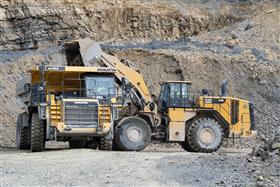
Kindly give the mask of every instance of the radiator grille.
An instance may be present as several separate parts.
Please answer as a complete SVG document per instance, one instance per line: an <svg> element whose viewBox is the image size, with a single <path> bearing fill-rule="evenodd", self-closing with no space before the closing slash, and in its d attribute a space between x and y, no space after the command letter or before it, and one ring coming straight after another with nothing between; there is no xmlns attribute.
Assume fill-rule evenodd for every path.
<svg viewBox="0 0 280 187"><path fill-rule="evenodd" d="M97 127L98 123L98 103L96 102L66 102L65 105L65 124L68 125L75 127Z"/></svg>

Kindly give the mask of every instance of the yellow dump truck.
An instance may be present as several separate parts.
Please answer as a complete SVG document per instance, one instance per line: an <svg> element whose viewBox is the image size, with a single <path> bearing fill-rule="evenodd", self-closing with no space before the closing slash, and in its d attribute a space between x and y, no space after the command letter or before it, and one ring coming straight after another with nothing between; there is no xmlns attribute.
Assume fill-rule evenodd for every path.
<svg viewBox="0 0 280 187"><path fill-rule="evenodd" d="M17 125L17 144L19 149L31 149L31 151L42 151L45 147L45 141L50 140L65 141L69 141L70 147L75 148L84 147L87 142L91 142L103 150L111 150L113 136L112 132L113 128L113 123L117 109L120 105L121 101L117 104L114 73L117 69L102 67L78 67L48 66L42 65L30 71L26 77L17 83L17 101L21 107L26 111L18 116Z"/></svg>
<svg viewBox="0 0 280 187"><path fill-rule="evenodd" d="M253 103L245 100L227 96L227 81L223 82L221 94L215 95L204 89L198 92L191 89L191 81L168 81L161 83L161 90L157 102L153 99L141 74L116 57L102 52L96 45L89 40L67 43L65 50L69 66L40 66L30 71L30 75L17 83L17 90L18 104L26 111L19 115L17 127L17 144L19 148L34 151L43 151L47 140L69 141L70 147L85 147L85 142L89 142L102 150L112 150L139 151L144 149L152 140L163 142L180 143L185 150L193 152L213 152L219 149L225 138L234 137L250 137L255 130L254 109ZM100 67L79 67L97 58ZM95 52L97 48L99 52Z"/></svg>

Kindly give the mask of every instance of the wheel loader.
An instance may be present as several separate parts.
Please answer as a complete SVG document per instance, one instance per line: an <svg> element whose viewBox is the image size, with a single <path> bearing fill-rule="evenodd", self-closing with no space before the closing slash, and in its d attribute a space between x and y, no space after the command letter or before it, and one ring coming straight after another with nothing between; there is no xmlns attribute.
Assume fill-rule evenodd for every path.
<svg viewBox="0 0 280 187"><path fill-rule="evenodd" d="M95 42L88 39L84 39L65 44L65 52L68 66L40 66L30 72L31 76L20 81L17 85L17 102L26 111L19 115L17 127L17 144L20 149L31 149L31 151L40 151L44 150L45 141L51 140L62 141L69 141L70 147L83 147L87 144L92 144L104 150L142 151L152 141L172 143L179 143L185 151L207 153L217 151L223 143L224 139L232 137L249 137L255 134L254 105L248 101L228 96L227 89L227 80L222 83L222 93L214 95L205 89L201 92L193 91L189 81L168 81L161 83L161 90L157 101L152 97L142 76L139 72L128 65L125 61L101 51L100 47ZM92 67L92 62L98 62L96 67Z"/></svg>

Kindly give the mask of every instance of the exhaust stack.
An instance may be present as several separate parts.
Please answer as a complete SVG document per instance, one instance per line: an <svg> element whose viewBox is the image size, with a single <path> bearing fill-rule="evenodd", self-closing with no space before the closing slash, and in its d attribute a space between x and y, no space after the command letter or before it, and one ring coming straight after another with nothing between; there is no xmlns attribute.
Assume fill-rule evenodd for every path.
<svg viewBox="0 0 280 187"><path fill-rule="evenodd" d="M228 80L226 79L222 81L221 90L221 96L226 97L228 96Z"/></svg>

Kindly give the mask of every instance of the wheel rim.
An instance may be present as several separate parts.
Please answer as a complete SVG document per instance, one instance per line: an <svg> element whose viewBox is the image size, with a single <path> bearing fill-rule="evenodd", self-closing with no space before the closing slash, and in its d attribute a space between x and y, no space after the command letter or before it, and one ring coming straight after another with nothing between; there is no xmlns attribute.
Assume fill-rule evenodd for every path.
<svg viewBox="0 0 280 187"><path fill-rule="evenodd" d="M210 145L215 142L216 137L215 133L212 129L208 128L202 128L204 129L200 129L198 132L198 135L200 142L206 145Z"/></svg>
<svg viewBox="0 0 280 187"><path fill-rule="evenodd" d="M126 135L129 140L133 142L140 142L143 137L143 133L141 129L136 127L129 127L127 130L127 131Z"/></svg>

